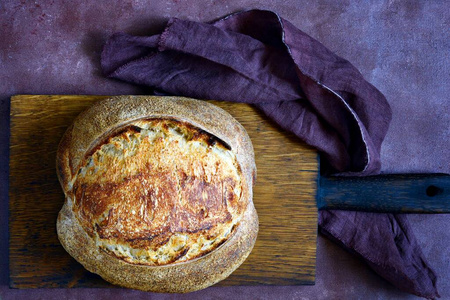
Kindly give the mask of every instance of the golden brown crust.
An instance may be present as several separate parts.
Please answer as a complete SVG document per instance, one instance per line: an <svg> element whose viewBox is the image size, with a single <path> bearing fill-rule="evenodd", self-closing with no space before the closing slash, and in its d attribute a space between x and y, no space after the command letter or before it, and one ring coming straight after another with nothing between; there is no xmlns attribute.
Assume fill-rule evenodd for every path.
<svg viewBox="0 0 450 300"><path fill-rule="evenodd" d="M89 270L100 275L109 282L131 288L159 292L188 292L207 287L225 278L243 262L253 247L258 229L258 222L252 199L252 188L255 171L253 149L249 138L242 126L224 110L206 102L176 97L120 96L100 101L79 116L69 128L61 141L57 155L57 174L66 195L66 201L58 217L57 227L59 239L66 250ZM185 170L172 177L164 173L144 173L142 169L118 183L108 177L102 186L85 176L86 180L77 179L79 171L86 167L88 157L94 157L101 147L115 136L128 139L133 131L138 130L143 120L157 124L174 124L190 133L190 139L214 147L230 148L235 157L238 173L230 171L219 172L219 181L210 184L206 194L214 198L223 198L223 189L219 194L217 187L227 181L232 187L239 185L238 194L228 193L230 200L220 207L215 200L210 203L211 215L215 218L209 218L204 209L202 214L191 213L188 218L174 218L166 224L165 233L160 229L165 226L159 226L157 230L139 235L121 236L107 225L114 217L114 210L106 204L94 201L118 190L118 186L124 186L128 189L141 186L143 177L154 180L165 186L175 186L174 177L181 184L180 178L187 174ZM170 259L148 263L140 259L135 260L112 253L100 243L106 241L140 249L158 249L160 245L174 244L179 232L189 232L195 238L216 236L227 226L230 231L208 249L190 255L188 245L173 252ZM189 180L186 176L184 184L197 197L205 188L205 180ZM141 218L127 229L145 228ZM192 225L183 225L183 221L192 220ZM92 223L93 219L98 220L103 215L102 222ZM190 210L187 205L179 211ZM153 237L145 242L145 235ZM178 196L175 191L169 193ZM227 205L231 206L231 215ZM85 203L79 200L84 197Z"/></svg>
<svg viewBox="0 0 450 300"><path fill-rule="evenodd" d="M102 249L131 263L154 265L161 265L190 260L210 252L226 241L239 221L246 202L241 200L242 183L239 165L233 152L221 141L209 133L185 123L170 119L157 118L135 121L97 146L84 158L80 168L74 178L71 190L66 191L66 195L74 201L74 212L84 229L97 243Z"/></svg>

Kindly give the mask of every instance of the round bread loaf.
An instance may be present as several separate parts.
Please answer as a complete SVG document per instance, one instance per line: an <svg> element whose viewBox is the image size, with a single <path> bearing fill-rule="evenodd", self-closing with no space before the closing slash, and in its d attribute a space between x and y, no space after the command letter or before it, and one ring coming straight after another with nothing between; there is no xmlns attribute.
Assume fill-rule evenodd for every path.
<svg viewBox="0 0 450 300"><path fill-rule="evenodd" d="M222 109L207 102L179 97L117 96L98 102L78 116L62 138L57 153L57 173L66 198L57 220L58 237L65 250L88 270L99 275L109 282L120 286L147 291L184 293L205 288L225 278L241 265L253 248L258 233L258 219L252 200L252 188L256 175L253 148L245 129L230 115Z"/></svg>

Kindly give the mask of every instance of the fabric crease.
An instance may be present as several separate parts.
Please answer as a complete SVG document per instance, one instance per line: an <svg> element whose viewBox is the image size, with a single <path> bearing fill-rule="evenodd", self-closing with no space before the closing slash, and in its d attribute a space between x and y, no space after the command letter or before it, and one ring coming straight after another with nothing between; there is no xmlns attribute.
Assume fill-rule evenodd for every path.
<svg viewBox="0 0 450 300"><path fill-rule="evenodd" d="M382 93L364 79L360 72L348 61L336 55L320 43L274 12L261 10L249 10L230 15L210 23L203 23L171 18L162 34L149 37L136 37L123 33L113 35L107 42L102 52L101 65L106 76L151 87L158 93L253 104L281 127L317 149L322 155L322 172L327 174L361 176L378 174L381 166L380 156L381 144L386 134L392 115L391 109ZM319 228L322 233L365 261L376 272L400 289L427 298L438 297L435 274L428 266L405 216L344 211L319 211Z"/></svg>

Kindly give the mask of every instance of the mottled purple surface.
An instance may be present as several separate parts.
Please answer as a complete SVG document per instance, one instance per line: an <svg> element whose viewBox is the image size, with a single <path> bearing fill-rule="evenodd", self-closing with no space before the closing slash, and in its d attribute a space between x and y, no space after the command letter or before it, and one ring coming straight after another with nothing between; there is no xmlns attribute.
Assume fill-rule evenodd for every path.
<svg viewBox="0 0 450 300"><path fill-rule="evenodd" d="M274 12L266 10L248 10L226 16L213 23L198 22L171 17L161 34L146 36L117 33L108 39L102 51L101 60L102 69L108 77L150 87L161 93L205 99L252 103L283 128L320 151L322 171L333 172L326 165L346 174L371 175L380 171L380 148L392 116L390 108L384 96L361 76L360 72L346 60L334 54L319 42L303 32ZM419 247L406 217L402 215L344 211L319 211L319 231L365 261L378 274L403 291L427 298L437 297L436 274L429 266Z"/></svg>
<svg viewBox="0 0 450 300"><path fill-rule="evenodd" d="M148 35L160 31L168 17L175 16L196 21L208 21L242 9L261 8L273 10L341 56L351 61L369 81L385 94L393 110L393 120L382 150L382 171L387 172L450 172L450 134L449 35L450 15L445 1L424 2L387 1L353 4L349 2L320 1L298 5L296 1L273 1L264 6L255 1L242 0L225 2L197 1L195 5L170 0L149 5L146 1L74 1L21 3L14 1L0 1L0 122L2 130L0 136L0 270L0 296L6 299L43 298L84 298L90 296L107 299L112 295L124 299L129 297L163 299L173 296L148 294L132 291L84 289L66 290L7 290L7 200L9 108L9 97L14 94L30 93L35 94L133 94L146 93L144 89L102 77L99 68L99 52L106 38L117 31ZM211 288L183 297L187 298L246 299L250 298L273 299L328 299L332 298L403 299L418 298L398 291L376 276L372 271L331 242L319 237L318 242L317 277L315 286L285 287L249 287ZM440 278L438 286L443 299L450 299L450 215L409 215L409 219L426 256Z"/></svg>

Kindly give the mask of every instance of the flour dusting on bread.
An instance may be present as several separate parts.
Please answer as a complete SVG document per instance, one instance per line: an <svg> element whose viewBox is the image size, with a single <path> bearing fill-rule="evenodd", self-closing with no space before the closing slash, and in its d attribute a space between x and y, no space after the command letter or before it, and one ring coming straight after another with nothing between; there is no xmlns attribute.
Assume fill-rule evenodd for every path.
<svg viewBox="0 0 450 300"><path fill-rule="evenodd" d="M183 122L167 119L151 119L133 122L101 144L97 146L91 155L87 156L74 181L72 189L69 193L74 200L74 210L81 224L100 248L130 263L157 265L186 261L207 254L225 242L240 219L244 203L240 200L242 187L240 170L234 154L224 143L210 134Z"/></svg>

